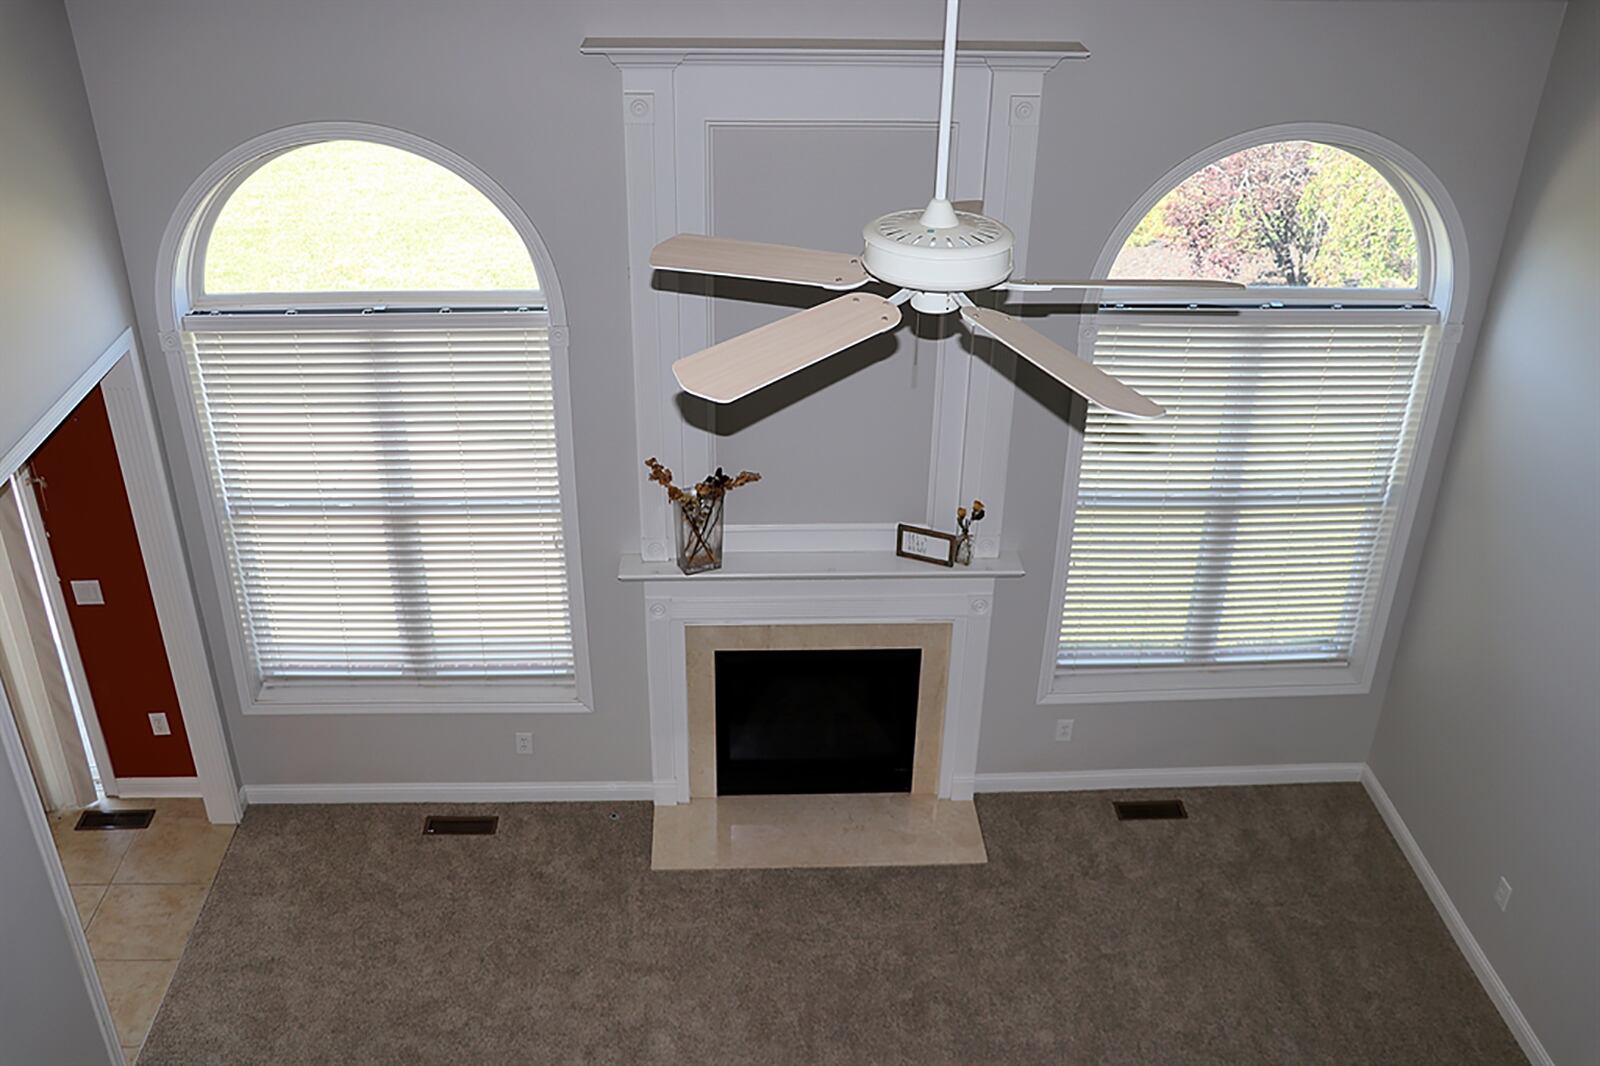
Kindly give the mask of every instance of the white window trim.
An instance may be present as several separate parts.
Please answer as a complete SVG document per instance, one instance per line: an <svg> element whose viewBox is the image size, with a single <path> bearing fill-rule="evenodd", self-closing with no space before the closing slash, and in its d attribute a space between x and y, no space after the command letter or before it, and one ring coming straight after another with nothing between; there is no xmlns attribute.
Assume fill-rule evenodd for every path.
<svg viewBox="0 0 1600 1066"><path fill-rule="evenodd" d="M1257 288L1239 306L1357 303L1383 305L1428 304L1441 316L1432 382L1425 399L1413 462L1403 494L1371 624L1345 664L1249 664L1195 667L1138 667L1079 669L1066 676L1058 667L1061 621L1086 423L1086 402L1073 397L1056 547L1037 697L1039 705L1283 697L1364 695L1370 692L1400 630L1389 624L1399 595L1415 565L1417 520L1434 472L1434 449L1454 381L1468 279L1465 230L1442 183L1420 159L1384 138L1357 128L1325 123L1293 123L1255 130L1215 144L1173 167L1123 216L1104 245L1090 276L1105 276L1133 229L1169 190L1205 165L1242 150L1275 141L1304 140L1331 144L1361 156L1391 182L1406 206L1417 235L1419 288L1413 291ZM1082 322L1079 351L1092 360L1092 321Z"/></svg>
<svg viewBox="0 0 1600 1066"><path fill-rule="evenodd" d="M496 182L466 159L409 133L364 123L326 122L287 127L247 141L217 160L188 188L162 238L156 272L156 304L161 344L191 475L189 487L199 514L206 558L192 563L209 568L227 638L228 680L218 677L225 692L231 690L245 715L535 713L584 713L594 707L579 533L570 394L569 333L559 284L547 248L526 213ZM483 193L509 221L529 249L542 289L539 293L505 293L507 306L542 306L548 319L556 421L557 451L574 659L574 682L548 685L524 682L301 683L261 685L252 666L242 622L231 600L224 531L211 499L201 424L190 392L192 381L181 343L182 318L191 311L248 309L283 304L288 295L204 297L199 288L198 250L226 194L267 158L295 147L338 139L367 140L413 152L450 169ZM444 293L380 294L392 306L449 306ZM307 294L311 304L351 306L348 294Z"/></svg>

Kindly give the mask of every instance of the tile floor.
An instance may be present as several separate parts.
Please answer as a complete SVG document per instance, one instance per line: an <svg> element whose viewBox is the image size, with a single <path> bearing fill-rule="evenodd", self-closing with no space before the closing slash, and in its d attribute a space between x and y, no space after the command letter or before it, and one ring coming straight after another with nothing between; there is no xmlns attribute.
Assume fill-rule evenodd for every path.
<svg viewBox="0 0 1600 1066"><path fill-rule="evenodd" d="M149 827L141 830L75 831L78 812L52 817L52 831L126 1058L133 1066L233 835L234 826L210 824L199 799L103 800L103 808L153 808L156 813Z"/></svg>

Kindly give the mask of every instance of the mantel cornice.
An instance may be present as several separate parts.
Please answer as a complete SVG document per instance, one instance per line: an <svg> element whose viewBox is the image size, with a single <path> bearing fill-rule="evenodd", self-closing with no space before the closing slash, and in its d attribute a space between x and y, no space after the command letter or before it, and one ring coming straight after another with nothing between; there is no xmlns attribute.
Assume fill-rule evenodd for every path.
<svg viewBox="0 0 1600 1066"><path fill-rule="evenodd" d="M671 68L687 64L699 65L774 64L819 66L832 65L937 65L941 58L941 42L934 40L762 38L635 38L585 37L579 50L586 55L603 55L618 67ZM1066 59L1087 59L1090 53L1080 42L968 41L958 44L958 65L983 65L996 69L1047 72Z"/></svg>

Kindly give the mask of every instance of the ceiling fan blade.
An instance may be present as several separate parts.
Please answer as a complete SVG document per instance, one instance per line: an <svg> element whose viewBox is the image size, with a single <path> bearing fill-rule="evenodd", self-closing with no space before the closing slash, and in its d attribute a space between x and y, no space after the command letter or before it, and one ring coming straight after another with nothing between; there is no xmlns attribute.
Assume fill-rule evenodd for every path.
<svg viewBox="0 0 1600 1066"><path fill-rule="evenodd" d="M866 339L894 329L901 321L901 308L878 296L866 292L839 297L730 339L674 362L673 371L681 387L690 394L718 403L729 403Z"/></svg>
<svg viewBox="0 0 1600 1066"><path fill-rule="evenodd" d="M969 213L981 215L983 212L984 201L981 199L969 199L952 201L951 207L958 212Z"/></svg>
<svg viewBox="0 0 1600 1066"><path fill-rule="evenodd" d="M1135 418L1155 418L1165 413L1163 408L1013 317L989 308L963 305L960 313L966 322L1003 343L1075 392L1111 411Z"/></svg>
<svg viewBox="0 0 1600 1066"><path fill-rule="evenodd" d="M1007 291L1038 292L1060 290L1079 290L1112 288L1133 289L1197 289L1227 291L1244 291L1246 286L1239 283L1215 279L1120 279L1030 280L1013 279L994 287Z"/></svg>
<svg viewBox="0 0 1600 1066"><path fill-rule="evenodd" d="M651 252L650 265L657 269L785 283L801 284L836 290L855 289L870 280L858 256L692 234L679 234L659 243Z"/></svg>

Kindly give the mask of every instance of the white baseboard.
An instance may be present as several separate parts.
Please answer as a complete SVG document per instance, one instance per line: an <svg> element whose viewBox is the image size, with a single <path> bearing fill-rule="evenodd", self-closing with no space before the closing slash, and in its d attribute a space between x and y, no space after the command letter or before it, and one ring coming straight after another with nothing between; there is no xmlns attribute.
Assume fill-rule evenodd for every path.
<svg viewBox="0 0 1600 1066"><path fill-rule="evenodd" d="M1010 792L1169 788L1351 782L1360 781L1364 767L1362 763L1317 763L1245 766L1195 767L1006 773L980 773L969 779L956 779L953 791L967 787L977 792Z"/></svg>
<svg viewBox="0 0 1600 1066"><path fill-rule="evenodd" d="M1384 789L1369 767L1364 767L1360 780L1472 969L1533 1066L1554 1066L1553 1061L1487 957Z"/></svg>
<svg viewBox="0 0 1600 1066"><path fill-rule="evenodd" d="M655 796L651 782L595 782L430 783L312 784L271 784L242 786L241 792L246 804L459 803L500 803L525 802L651 800Z"/></svg>
<svg viewBox="0 0 1600 1066"><path fill-rule="evenodd" d="M116 782L116 797L124 799L175 798L201 798L203 794L199 778L191 775L190 777L117 777Z"/></svg>

